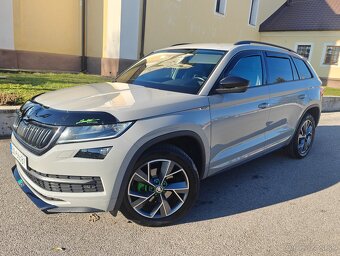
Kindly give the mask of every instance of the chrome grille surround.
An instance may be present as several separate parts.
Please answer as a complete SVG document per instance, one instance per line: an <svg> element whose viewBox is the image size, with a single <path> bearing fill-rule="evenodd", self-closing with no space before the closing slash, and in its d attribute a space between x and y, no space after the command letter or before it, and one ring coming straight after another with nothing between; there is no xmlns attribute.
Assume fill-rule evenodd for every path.
<svg viewBox="0 0 340 256"><path fill-rule="evenodd" d="M16 131L17 135L29 145L38 149L41 149L47 146L49 142L53 137L55 133L55 129L47 127L42 127L42 126L31 123L26 123L25 121L21 121L18 125L18 127Z"/></svg>
<svg viewBox="0 0 340 256"><path fill-rule="evenodd" d="M63 128L62 127L46 125L33 121L27 121L19 116L14 123L13 128L13 133L17 140L18 139L21 144L28 149L33 153L37 155L41 155L50 149L54 144L60 135Z"/></svg>

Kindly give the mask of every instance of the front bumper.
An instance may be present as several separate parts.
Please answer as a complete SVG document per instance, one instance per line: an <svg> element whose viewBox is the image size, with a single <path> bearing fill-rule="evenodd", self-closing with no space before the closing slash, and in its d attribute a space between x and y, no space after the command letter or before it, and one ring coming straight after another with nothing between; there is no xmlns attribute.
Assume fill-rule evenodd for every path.
<svg viewBox="0 0 340 256"><path fill-rule="evenodd" d="M58 207L58 206L47 203L37 196L38 192L37 191L33 192L33 188L30 187L23 179L20 175L16 165L12 168L12 172L15 179L17 183L22 190L35 205L41 210L46 213L51 213L72 212L99 212L103 210L93 208L83 207ZM42 196L43 198L43 195L39 195Z"/></svg>
<svg viewBox="0 0 340 256"><path fill-rule="evenodd" d="M16 160L16 165L13 169L13 174L16 180L26 194L33 202L38 207L45 212L49 213L60 212L90 212L113 211L115 206L118 194L118 189L122 179L117 179L118 173L124 174L118 170L122 169L122 161L126 153L125 148L129 146L121 142L119 137L115 140L99 141L80 143L76 143L57 145L44 154L39 156L34 154L28 150L12 135L12 144L23 154L27 157L28 165L28 171ZM107 146L114 147L104 160L74 158L75 154L82 148L107 147ZM91 186L80 187L78 183L84 183L82 177L92 177L100 179L102 187L96 188L98 192L93 192ZM56 187L60 181L60 190ZM66 180L68 176L70 180ZM77 181L76 178L81 179Z"/></svg>
<svg viewBox="0 0 340 256"><path fill-rule="evenodd" d="M49 204L45 202L38 197L37 197L35 193L33 193L31 189L25 183L20 175L16 166L15 166L13 167L12 168L12 172L15 179L17 183L20 187L22 190L37 207L43 211L46 212L55 208L56 208L56 206Z"/></svg>

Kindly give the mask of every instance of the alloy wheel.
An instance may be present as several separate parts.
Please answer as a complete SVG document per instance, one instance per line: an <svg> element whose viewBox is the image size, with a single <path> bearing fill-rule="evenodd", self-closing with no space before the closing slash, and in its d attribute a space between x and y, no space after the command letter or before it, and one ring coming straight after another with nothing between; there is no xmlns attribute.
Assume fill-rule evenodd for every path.
<svg viewBox="0 0 340 256"><path fill-rule="evenodd" d="M306 155L310 149L312 144L313 138L313 131L314 129L312 121L311 121L307 119L303 124L300 129L298 137L298 151L300 155Z"/></svg>
<svg viewBox="0 0 340 256"><path fill-rule="evenodd" d="M189 190L189 179L184 169L179 164L174 161L165 159L156 159L148 162L144 164L133 173L128 186L128 199L131 206L137 213L147 218L158 219L167 217L175 213L181 208L188 196Z"/></svg>

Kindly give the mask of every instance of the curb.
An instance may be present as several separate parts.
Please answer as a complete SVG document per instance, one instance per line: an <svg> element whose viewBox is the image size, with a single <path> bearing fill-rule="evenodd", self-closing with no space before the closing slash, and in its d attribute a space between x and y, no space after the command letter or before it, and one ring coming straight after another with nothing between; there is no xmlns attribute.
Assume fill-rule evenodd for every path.
<svg viewBox="0 0 340 256"><path fill-rule="evenodd" d="M7 106L5 107L0 107L0 138L7 138L11 135L12 131L12 126L16 117L16 111L21 107L19 106Z"/></svg>
<svg viewBox="0 0 340 256"><path fill-rule="evenodd" d="M324 96L322 102L322 112L333 112L340 111L340 96Z"/></svg>
<svg viewBox="0 0 340 256"><path fill-rule="evenodd" d="M21 107L19 106L6 106L4 107L0 107L0 138L8 138L11 134L11 128L13 124L16 117L16 111Z"/></svg>
<svg viewBox="0 0 340 256"><path fill-rule="evenodd" d="M21 107L19 106L3 106L5 107L0 107L0 138L8 138L11 134L11 130L12 124L13 124L16 117L16 111ZM322 102L322 112L335 112L340 111L340 96L324 96Z"/></svg>

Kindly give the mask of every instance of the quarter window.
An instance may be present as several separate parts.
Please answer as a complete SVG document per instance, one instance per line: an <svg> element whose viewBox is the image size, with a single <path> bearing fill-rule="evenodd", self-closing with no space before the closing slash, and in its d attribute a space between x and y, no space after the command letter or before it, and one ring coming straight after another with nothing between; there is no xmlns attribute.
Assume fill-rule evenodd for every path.
<svg viewBox="0 0 340 256"><path fill-rule="evenodd" d="M298 45L297 48L297 53L301 56L302 56L307 59L311 58L310 57L311 50L312 46L311 45L307 45L307 44L305 45Z"/></svg>
<svg viewBox="0 0 340 256"><path fill-rule="evenodd" d="M327 65L338 65L339 61L340 50L340 46L327 46L326 51L325 59L324 60L324 64Z"/></svg>
<svg viewBox="0 0 340 256"><path fill-rule="evenodd" d="M297 68L299 75L299 76L301 80L306 79L312 78L312 75L309 69L304 61L300 59L294 58L293 59L295 64Z"/></svg>
<svg viewBox="0 0 340 256"><path fill-rule="evenodd" d="M258 13L259 7L259 1L261 0L252 0L251 3L251 8L249 20L249 24L251 25L256 26Z"/></svg>
<svg viewBox="0 0 340 256"><path fill-rule="evenodd" d="M224 15L226 14L226 6L227 0L216 0L215 12L219 14Z"/></svg>
<svg viewBox="0 0 340 256"><path fill-rule="evenodd" d="M261 57L259 56L252 56L248 57L245 57L240 59L235 65L229 73L228 76L234 76L243 78L249 81L249 85L252 86L257 86L262 85L262 64Z"/></svg>
<svg viewBox="0 0 340 256"><path fill-rule="evenodd" d="M285 82L293 80L293 76L291 64L289 59L288 58L274 57L267 57L267 60L269 75L268 81L270 84L279 83Z"/></svg>

